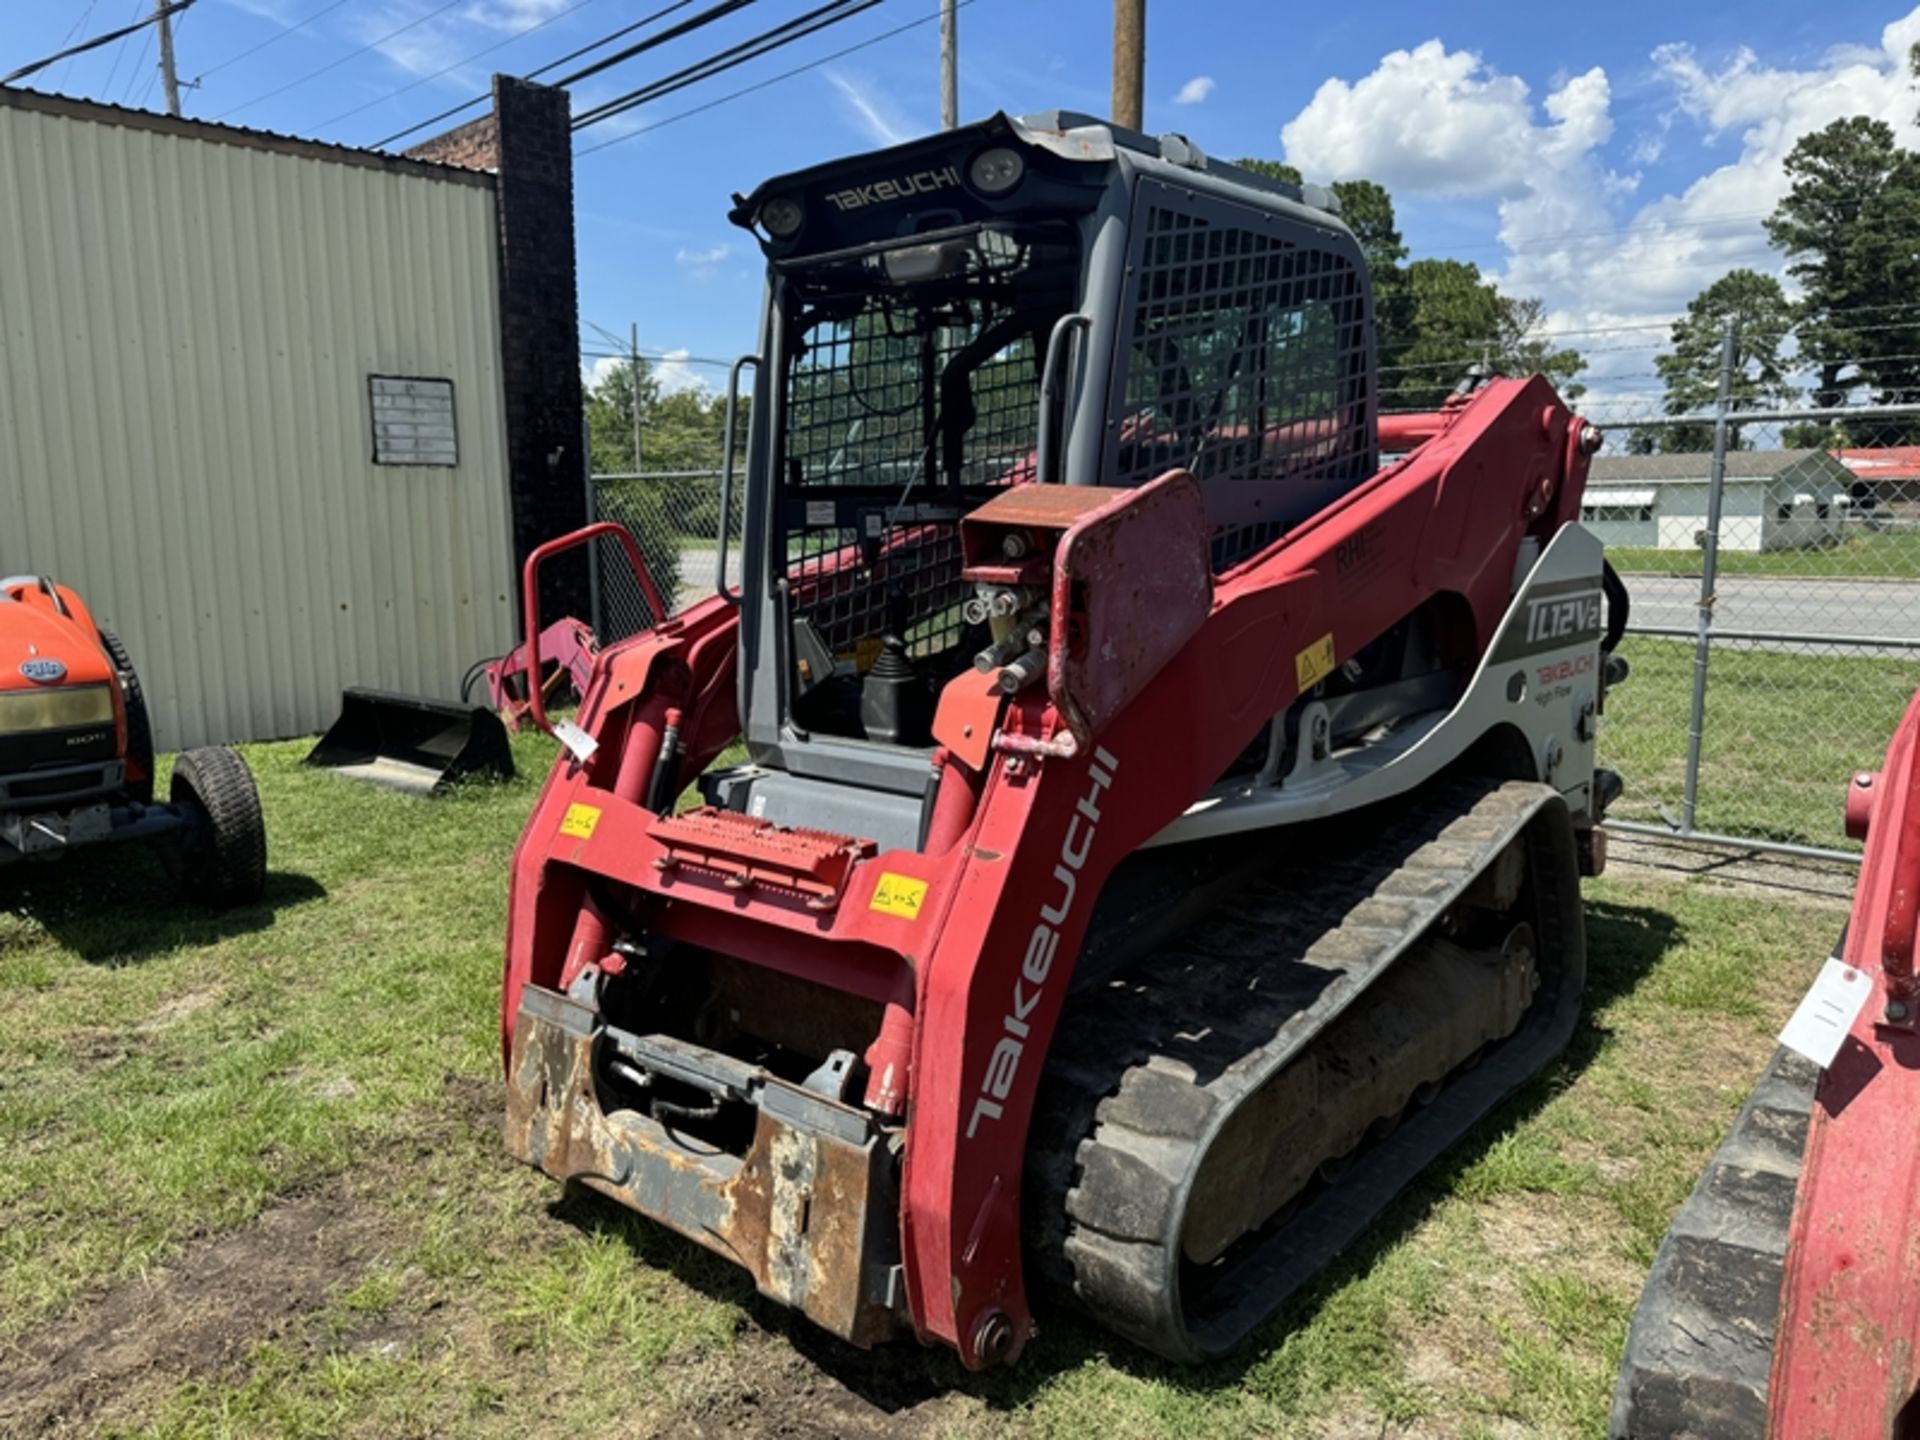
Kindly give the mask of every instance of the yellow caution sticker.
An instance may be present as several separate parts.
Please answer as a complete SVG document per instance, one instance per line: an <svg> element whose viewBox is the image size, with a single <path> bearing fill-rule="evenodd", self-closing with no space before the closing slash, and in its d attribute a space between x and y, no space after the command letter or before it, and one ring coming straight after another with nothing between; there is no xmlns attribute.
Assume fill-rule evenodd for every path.
<svg viewBox="0 0 1920 1440"><path fill-rule="evenodd" d="M917 920L929 887L927 881L886 871L880 877L869 906L870 910L909 920Z"/></svg>
<svg viewBox="0 0 1920 1440"><path fill-rule="evenodd" d="M597 807L581 804L571 804L568 809L559 828L561 834L582 839L591 838L603 812Z"/></svg>
<svg viewBox="0 0 1920 1440"><path fill-rule="evenodd" d="M1337 663L1333 636L1330 632L1297 654L1296 663L1298 689L1305 691L1333 672Z"/></svg>

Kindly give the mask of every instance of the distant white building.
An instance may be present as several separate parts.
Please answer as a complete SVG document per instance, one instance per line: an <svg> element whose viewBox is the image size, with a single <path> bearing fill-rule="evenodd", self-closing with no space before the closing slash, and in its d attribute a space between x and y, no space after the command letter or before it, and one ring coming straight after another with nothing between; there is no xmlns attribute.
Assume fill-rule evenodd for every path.
<svg viewBox="0 0 1920 1440"><path fill-rule="evenodd" d="M1816 547L1841 539L1854 476L1841 461L1823 450L1729 451L1723 488L1720 550L1753 552ZM1582 522L1608 546L1676 550L1704 548L1712 456L1704 454L1638 456L1600 456L1593 461L1582 505Z"/></svg>

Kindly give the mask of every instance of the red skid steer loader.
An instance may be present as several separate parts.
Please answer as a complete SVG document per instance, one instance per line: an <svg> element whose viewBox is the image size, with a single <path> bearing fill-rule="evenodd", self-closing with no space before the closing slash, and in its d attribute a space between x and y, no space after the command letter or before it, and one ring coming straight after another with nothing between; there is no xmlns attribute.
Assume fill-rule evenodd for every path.
<svg viewBox="0 0 1920 1440"><path fill-rule="evenodd" d="M577 724L525 830L514 865L503 1009L509 1148L556 1179L586 1185L739 1262L763 1292L858 1346L912 1334L977 1368L1014 1360L1032 1335L1035 1292L1052 1291L1159 1354L1194 1361L1232 1346L1362 1230L1395 1193L1563 1046L1578 1014L1585 956L1579 882L1604 856L1598 823L1619 786L1592 751L1626 598L1576 516L1596 437L1540 379L1495 379L1428 415L1379 416L1370 287L1361 251L1327 199L1210 159L1189 141L1057 114L992 121L769 181L732 212L767 254L766 307L752 403L740 588L721 592L598 656ZM704 803L678 814L676 800L698 778ZM745 762L708 770L739 739Z"/></svg>
<svg viewBox="0 0 1920 1440"><path fill-rule="evenodd" d="M1877 773L1856 774L1847 788L1846 830L1866 843L1851 913L1838 945L1781 1039L1790 1043L1776 1054L1660 1246L1633 1320L1615 1394L1611 1433L1623 1440L1764 1440L1920 1440L1920 972L1920 695L1915 695Z"/></svg>

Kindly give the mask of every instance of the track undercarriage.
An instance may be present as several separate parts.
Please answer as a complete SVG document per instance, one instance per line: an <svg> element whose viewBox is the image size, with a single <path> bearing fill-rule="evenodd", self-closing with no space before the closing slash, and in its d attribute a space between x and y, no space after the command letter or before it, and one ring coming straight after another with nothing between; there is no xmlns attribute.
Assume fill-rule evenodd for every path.
<svg viewBox="0 0 1920 1440"><path fill-rule="evenodd" d="M1053 1046L1038 1105L1027 1176L1031 1235L1045 1272L1104 1322L1169 1358L1197 1361L1226 1351L1352 1241L1396 1193L1488 1110L1564 1047L1578 1011L1585 956L1568 813L1552 790L1526 782L1444 784L1389 816L1365 815L1270 842L1293 862L1220 858L1205 920L1078 992ZM1236 850L1260 849L1262 837L1245 837Z"/></svg>

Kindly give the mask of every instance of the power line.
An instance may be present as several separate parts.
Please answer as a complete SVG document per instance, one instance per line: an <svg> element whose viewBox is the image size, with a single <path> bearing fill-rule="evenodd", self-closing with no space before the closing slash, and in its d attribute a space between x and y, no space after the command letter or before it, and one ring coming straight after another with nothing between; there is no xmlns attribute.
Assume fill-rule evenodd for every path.
<svg viewBox="0 0 1920 1440"><path fill-rule="evenodd" d="M573 129L577 131L656 99L710 78L853 17L880 4L883 0L831 0L825 5L661 79L602 104L574 118Z"/></svg>
<svg viewBox="0 0 1920 1440"><path fill-rule="evenodd" d="M434 72L424 75L397 89L347 110L312 128L323 130L341 121L392 100L499 50L596 2L596 0L577 0L570 5Z"/></svg>
<svg viewBox="0 0 1920 1440"><path fill-rule="evenodd" d="M305 27L314 21L350 2L350 0L331 0L331 2L298 21L283 27L271 36L200 73L197 78L202 80L242 60L246 59Z"/></svg>
<svg viewBox="0 0 1920 1440"><path fill-rule="evenodd" d="M304 85L325 74L460 5L469 3L469 0L445 0L442 4L409 22L298 78L222 112L214 119L221 120Z"/></svg>
<svg viewBox="0 0 1920 1440"><path fill-rule="evenodd" d="M695 0L674 0L674 2L527 73L524 78L530 80L692 4ZM442 111L402 130L375 142L370 148L381 148L490 100L490 94L483 94Z"/></svg>
<svg viewBox="0 0 1920 1440"><path fill-rule="evenodd" d="M120 64L125 55L127 47L123 44L115 49L112 66L101 92L103 96L110 94L119 70ZM142 0L134 0L131 18L138 22L143 8ZM130 27L121 34L127 34L134 27Z"/></svg>
<svg viewBox="0 0 1920 1440"><path fill-rule="evenodd" d="M86 6L79 17L61 41L63 48L71 43L75 36L83 31L97 5L97 0L87 0ZM51 84L59 85L63 76L71 75L72 61L69 56L60 76L50 77Z"/></svg>
<svg viewBox="0 0 1920 1440"><path fill-rule="evenodd" d="M533 79L596 49L692 4L695 0L677 0L670 4L568 53L528 73L525 78Z"/></svg>
<svg viewBox="0 0 1920 1440"><path fill-rule="evenodd" d="M876 35L868 39L676 114L576 152L577 159L708 111L828 64L940 19L940 11L935 12ZM957 0L955 10L968 7L976 0Z"/></svg>
<svg viewBox="0 0 1920 1440"><path fill-rule="evenodd" d="M703 27L751 5L756 0L723 0L668 29L551 82L556 87L565 87L604 71L675 38Z"/></svg>
<svg viewBox="0 0 1920 1440"><path fill-rule="evenodd" d="M563 87L603 71L624 61L703 27L749 6L757 0L721 0L716 4L683 21L578 71L551 82L555 87ZM377 142L376 146L383 146L478 102L470 102ZM573 54L594 49L634 27L629 26ZM539 74L557 67L564 59L543 67L531 74ZM682 7L675 4L651 18L658 18Z"/></svg>
<svg viewBox="0 0 1920 1440"><path fill-rule="evenodd" d="M170 4L124 27L92 38L78 45L63 49L0 77L0 85L9 84L63 60L112 43L154 25L161 19L185 11L198 0L175 0ZM112 85L113 73L117 73L119 56L117 52L115 67L108 80L108 88ZM136 17L140 10L139 0L136 0Z"/></svg>

